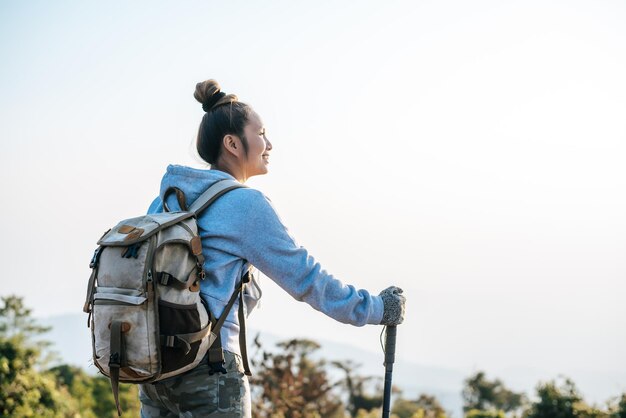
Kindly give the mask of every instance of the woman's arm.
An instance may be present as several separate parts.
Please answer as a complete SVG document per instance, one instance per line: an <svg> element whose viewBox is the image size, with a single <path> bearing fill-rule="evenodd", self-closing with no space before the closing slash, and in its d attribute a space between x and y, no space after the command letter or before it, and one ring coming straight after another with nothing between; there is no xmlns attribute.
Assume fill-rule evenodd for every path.
<svg viewBox="0 0 626 418"><path fill-rule="evenodd" d="M358 326L369 324L380 324L383 317L384 303L380 296L371 295L368 291L344 284L326 271L322 267L309 253L306 249L298 245L283 224L269 200L261 192L251 189L241 189L229 193L230 199L225 196L224 204L232 207L228 212L237 214L228 220L235 240L240 243L240 257L245 259L274 281L295 299L306 303L337 321Z"/></svg>

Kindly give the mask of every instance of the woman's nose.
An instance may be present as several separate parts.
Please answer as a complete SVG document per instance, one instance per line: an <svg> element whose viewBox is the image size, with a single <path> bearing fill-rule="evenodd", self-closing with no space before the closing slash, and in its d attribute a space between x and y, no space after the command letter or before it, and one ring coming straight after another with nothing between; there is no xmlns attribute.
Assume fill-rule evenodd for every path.
<svg viewBox="0 0 626 418"><path fill-rule="evenodd" d="M273 148L272 145L272 144L267 137L265 137L266 147L267 150L271 150Z"/></svg>

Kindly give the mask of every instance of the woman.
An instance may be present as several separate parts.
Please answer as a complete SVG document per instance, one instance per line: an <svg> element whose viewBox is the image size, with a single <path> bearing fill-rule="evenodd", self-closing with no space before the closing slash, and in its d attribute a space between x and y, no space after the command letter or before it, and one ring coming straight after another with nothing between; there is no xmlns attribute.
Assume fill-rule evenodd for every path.
<svg viewBox="0 0 626 418"><path fill-rule="evenodd" d="M201 284L201 294L213 315L219 317L241 277L252 265L273 280L295 299L306 302L314 308L341 322L359 326L367 324L397 325L403 321L405 300L401 289L392 286L377 296L344 284L329 274L291 237L268 199L259 191L249 188L239 188L224 195L198 216L198 225L203 247L207 277ZM233 178L242 183L253 176L267 174L272 145L266 136L262 121L251 107L239 101L235 95L222 93L216 80L208 80L197 84L194 96L202 105L205 114L200 125L196 145L200 157L212 167L209 171L180 166L169 166L161 184L161 196L152 203L148 213L163 212L162 196L169 187L177 187L184 192L187 202L191 203L216 181ZM179 376L158 383L140 385L141 417L216 416L249 417L251 413L249 385L240 353L239 336L240 327L236 305L228 314L220 333L224 354L224 373L218 372L222 364L203 362L194 369ZM255 280L246 287L244 305L249 315L261 294ZM176 196L168 196L166 203L173 210L178 208Z"/></svg>

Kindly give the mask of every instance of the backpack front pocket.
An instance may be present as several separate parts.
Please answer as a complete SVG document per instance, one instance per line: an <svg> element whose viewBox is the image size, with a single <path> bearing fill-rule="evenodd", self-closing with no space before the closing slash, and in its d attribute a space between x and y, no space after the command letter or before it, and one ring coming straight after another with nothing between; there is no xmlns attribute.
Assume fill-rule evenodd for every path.
<svg viewBox="0 0 626 418"><path fill-rule="evenodd" d="M159 363L158 352L150 347L156 347L156 316L147 297L134 289L126 289L109 287L99 290L94 294L93 313L93 322L101 324L108 324L108 326L100 326L93 332L94 360L95 364L105 375L110 376L109 361L120 362L120 381L127 382L137 382L149 380L159 374ZM119 336L112 335L112 325L115 321L122 324Z"/></svg>

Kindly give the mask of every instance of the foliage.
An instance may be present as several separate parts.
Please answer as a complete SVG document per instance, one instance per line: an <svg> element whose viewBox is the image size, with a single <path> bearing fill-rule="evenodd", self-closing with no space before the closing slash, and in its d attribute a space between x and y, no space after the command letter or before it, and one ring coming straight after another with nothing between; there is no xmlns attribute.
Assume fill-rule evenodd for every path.
<svg viewBox="0 0 626 418"><path fill-rule="evenodd" d="M369 410L362 409L358 410L355 416L355 418L380 418L382 414L382 408L378 407L380 408L375 408L368 411ZM390 418L400 418L396 415L391 413Z"/></svg>
<svg viewBox="0 0 626 418"><path fill-rule="evenodd" d="M616 397L607 402L608 406L607 411L607 418L626 418L626 393L624 393L620 396Z"/></svg>
<svg viewBox="0 0 626 418"><path fill-rule="evenodd" d="M14 295L1 298L3 306L0 307L0 337L7 339L16 338L22 340L30 340L33 336L38 336L50 330L50 328L37 325L35 321L31 316L31 310L25 307L22 298Z"/></svg>
<svg viewBox="0 0 626 418"><path fill-rule="evenodd" d="M78 404L82 418L95 418L106 417L117 418L117 412L113 396L109 379L103 376L90 376L80 368L68 365L60 365L49 370L55 377L58 384L67 387L72 396ZM119 394L120 404L123 411L122 418L138 417L140 413L140 403L138 397L138 385L120 383L119 390Z"/></svg>
<svg viewBox="0 0 626 418"><path fill-rule="evenodd" d="M537 393L539 400L532 405L530 412L526 417L531 418L572 418L576 417L575 404L582 400L574 384L571 380L567 379L560 387L553 381L541 384L537 388Z"/></svg>
<svg viewBox="0 0 626 418"><path fill-rule="evenodd" d="M623 393L617 402L617 404L613 409L611 418L626 418L626 393Z"/></svg>
<svg viewBox="0 0 626 418"><path fill-rule="evenodd" d="M425 394L421 394L417 400L408 400L400 398L395 401L392 410L392 412L400 418L446 418L447 416L444 409L435 397Z"/></svg>
<svg viewBox="0 0 626 418"><path fill-rule="evenodd" d="M24 347L20 342L14 339L8 340L0 338L0 415L4 417L24 417L28 416L45 417L66 417L73 416L77 411L76 406L65 389L57 387L53 378L47 374L37 372L33 367L37 359L37 351Z"/></svg>
<svg viewBox="0 0 626 418"><path fill-rule="evenodd" d="M610 418L609 413L585 404L573 381L566 377L559 385L556 381L551 381L539 384L537 388L537 394L538 400L532 404L526 414L526 418Z"/></svg>
<svg viewBox="0 0 626 418"><path fill-rule="evenodd" d="M21 298L14 296L2 297L3 304L0 308L0 414L4 417L23 417L27 416L48 417L67 417L75 415L78 411L76 405L65 388L59 387L51 376L47 373L40 373L35 367L41 363L41 344L33 343L32 338L47 331L47 328L38 326L30 316L30 310L25 308Z"/></svg>
<svg viewBox="0 0 626 418"><path fill-rule="evenodd" d="M117 414L113 394L111 388L110 380L103 376L97 376L92 379L92 399L98 400L92 409L96 418L104 417L117 418ZM138 396L138 385L132 384L126 384L120 383L119 388L119 397L120 405L123 411L122 418L138 417L140 414L140 402Z"/></svg>
<svg viewBox="0 0 626 418"><path fill-rule="evenodd" d="M360 366L350 361L335 361L331 364L344 372L346 377L342 384L343 388L348 391L348 403L347 410L353 416L357 416L358 411L367 412L381 406L383 402L382 392L382 388L379 381L375 386L373 394L368 393L367 386L377 379L372 376L363 377L359 375L355 372Z"/></svg>
<svg viewBox="0 0 626 418"><path fill-rule="evenodd" d="M41 340L40 336L48 332L51 328L39 325L35 321L31 316L32 310L25 307L22 298L14 295L10 295L2 298L2 306L0 306L0 338L12 340L17 343L21 343L31 348L37 352L36 359L36 366L42 367L54 358L54 353L47 351L51 344L49 341ZM42 356L44 352L46 356Z"/></svg>
<svg viewBox="0 0 626 418"><path fill-rule="evenodd" d="M462 393L464 406L464 411L478 410L479 411L497 411L501 410L505 412L513 411L523 406L524 398L523 394L514 392L505 387L502 381L498 379L491 381L487 379L484 372L480 371L464 381L465 385Z"/></svg>
<svg viewBox="0 0 626 418"><path fill-rule="evenodd" d="M257 370L251 381L259 393L255 400L254 417L294 418L343 417L344 411L343 405L338 396L333 391L334 385L329 381L325 367L326 363L322 360L312 360L309 355L321 347L313 341L304 339L296 339L280 343L278 347L284 350L280 353L275 353L263 351L260 360L253 360L253 364ZM255 343L260 350L261 346L257 336Z"/></svg>
<svg viewBox="0 0 626 418"><path fill-rule="evenodd" d="M474 410L471 410L466 414L466 418L506 418L506 415L504 411L487 411L472 409Z"/></svg>

